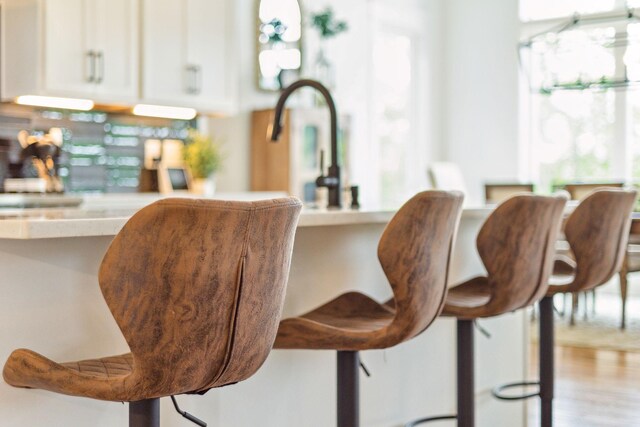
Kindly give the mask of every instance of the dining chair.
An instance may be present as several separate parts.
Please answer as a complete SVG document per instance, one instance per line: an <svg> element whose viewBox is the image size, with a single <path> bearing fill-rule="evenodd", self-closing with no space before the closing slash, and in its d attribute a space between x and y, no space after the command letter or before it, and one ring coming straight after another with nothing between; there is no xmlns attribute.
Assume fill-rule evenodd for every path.
<svg viewBox="0 0 640 427"><path fill-rule="evenodd" d="M569 193L571 200L581 200L590 194L594 191L598 189L609 188L620 188L624 187L624 182L601 182L599 183L595 182L593 183L567 183L560 187Z"/></svg>
<svg viewBox="0 0 640 427"><path fill-rule="evenodd" d="M428 173L431 185L434 190L447 191L459 191L466 196L468 192L464 177L461 169L458 164L451 162L435 162L429 166Z"/></svg>
<svg viewBox="0 0 640 427"><path fill-rule="evenodd" d="M496 204L501 202L520 193L532 193L534 190L534 185L529 183L489 183L485 185L485 202L488 204Z"/></svg>

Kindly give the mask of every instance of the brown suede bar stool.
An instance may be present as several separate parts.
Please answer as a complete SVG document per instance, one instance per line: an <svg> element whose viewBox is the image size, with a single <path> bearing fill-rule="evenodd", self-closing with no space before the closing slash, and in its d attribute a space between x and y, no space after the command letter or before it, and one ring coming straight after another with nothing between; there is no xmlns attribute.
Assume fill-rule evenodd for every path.
<svg viewBox="0 0 640 427"><path fill-rule="evenodd" d="M442 315L457 317L457 415L430 417L408 423L405 427L411 427L429 422L450 419L457 419L459 427L475 427L474 337L474 323L475 319L499 316L533 304L546 294L548 280L552 270L556 241L566 200L564 196L548 197L529 195L519 195L506 200L494 210L481 228L477 238L477 248L481 259L486 267L488 275L473 278L449 290Z"/></svg>
<svg viewBox="0 0 640 427"><path fill-rule="evenodd" d="M296 227L301 205L297 199L282 199L257 202L236 202L170 199L154 203L135 214L113 241L100 265L99 282L104 297L131 350L130 354L69 363L56 363L30 350L16 350L10 356L3 370L4 381L16 387L43 389L58 393L115 402L129 402L129 427L159 427L159 398L189 393L200 393L247 379L263 364L272 347L282 309ZM200 425L207 425L189 414L179 411L184 416Z"/></svg>
<svg viewBox="0 0 640 427"><path fill-rule="evenodd" d="M564 232L574 258L561 257L556 259L553 274L546 295L540 302L539 344L539 392L522 396L505 396L502 392L506 389L528 385L534 385L538 383L514 383L499 387L494 390L494 396L504 400L518 400L538 396L541 400L541 427L551 427L553 422L554 374L554 320L553 297L557 294L574 294L591 290L609 281L621 268L626 251L632 212L636 197L636 191L629 191L608 189L595 191L585 198L569 217L565 223Z"/></svg>
<svg viewBox="0 0 640 427"><path fill-rule="evenodd" d="M459 192L421 192L407 202L396 214L385 229L378 246L378 258L391 286L397 311L358 292L349 292L304 315L283 320L280 325L274 348L285 349L337 350L337 427L359 427L359 384L358 380L359 352L365 350L389 348L415 337L426 329L440 313L444 304L450 258L455 232L460 218L463 196Z"/></svg>

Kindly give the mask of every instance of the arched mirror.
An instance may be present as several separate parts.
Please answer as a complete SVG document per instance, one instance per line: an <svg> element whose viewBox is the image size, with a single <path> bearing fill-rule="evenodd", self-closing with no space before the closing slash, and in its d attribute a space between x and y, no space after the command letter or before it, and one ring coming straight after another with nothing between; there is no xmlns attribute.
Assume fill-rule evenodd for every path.
<svg viewBox="0 0 640 427"><path fill-rule="evenodd" d="M302 18L300 6L297 0L259 0L258 15L258 62L257 66L258 72L258 87L263 90L272 91L280 90L299 78L302 65Z"/></svg>

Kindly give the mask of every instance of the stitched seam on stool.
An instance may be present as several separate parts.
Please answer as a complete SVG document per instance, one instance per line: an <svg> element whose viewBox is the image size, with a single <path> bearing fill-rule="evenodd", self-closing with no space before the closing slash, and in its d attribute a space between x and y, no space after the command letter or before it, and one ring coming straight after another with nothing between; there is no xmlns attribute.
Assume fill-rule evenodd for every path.
<svg viewBox="0 0 640 427"><path fill-rule="evenodd" d="M543 248L543 261L538 274L538 280L539 286L535 288L527 299L526 303L531 305L531 301L536 295L539 290L540 286L546 286L547 284L542 280L544 273L545 265L547 261L547 254L550 243L550 235L553 231L552 227L546 235L545 242ZM553 210L552 213L553 216Z"/></svg>
<svg viewBox="0 0 640 427"><path fill-rule="evenodd" d="M229 325L229 331L227 349L222 367L212 381L206 384L204 388L209 387L217 382L225 373L231 361L234 347L235 331L237 324L237 318L239 310L241 291L244 280L244 272L246 260L246 256L248 249L248 242L255 209L251 209L247 218L245 234L239 268L237 285L232 316Z"/></svg>

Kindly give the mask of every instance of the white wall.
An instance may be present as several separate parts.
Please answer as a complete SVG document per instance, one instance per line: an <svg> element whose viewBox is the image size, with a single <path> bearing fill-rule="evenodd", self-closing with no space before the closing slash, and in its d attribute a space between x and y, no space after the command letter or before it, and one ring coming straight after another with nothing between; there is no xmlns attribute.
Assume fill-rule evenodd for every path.
<svg viewBox="0 0 640 427"><path fill-rule="evenodd" d="M236 16L237 52L239 64L239 75L237 80L239 97L239 113L232 117L211 119L209 130L214 137L222 141L225 158L223 169L217 176L217 187L219 191L227 192L244 191L249 190L249 172L250 112L254 109L273 107L277 99L276 95L256 91L255 46L257 0L235 0Z"/></svg>
<svg viewBox="0 0 640 427"><path fill-rule="evenodd" d="M517 42L519 37L518 2L513 0L486 0L479 2L464 0L446 0L445 49L444 55L445 71L445 89L443 99L445 118L443 157L460 165L466 180L472 202L481 202L483 198L483 184L488 181L513 181L519 178L519 115Z"/></svg>

